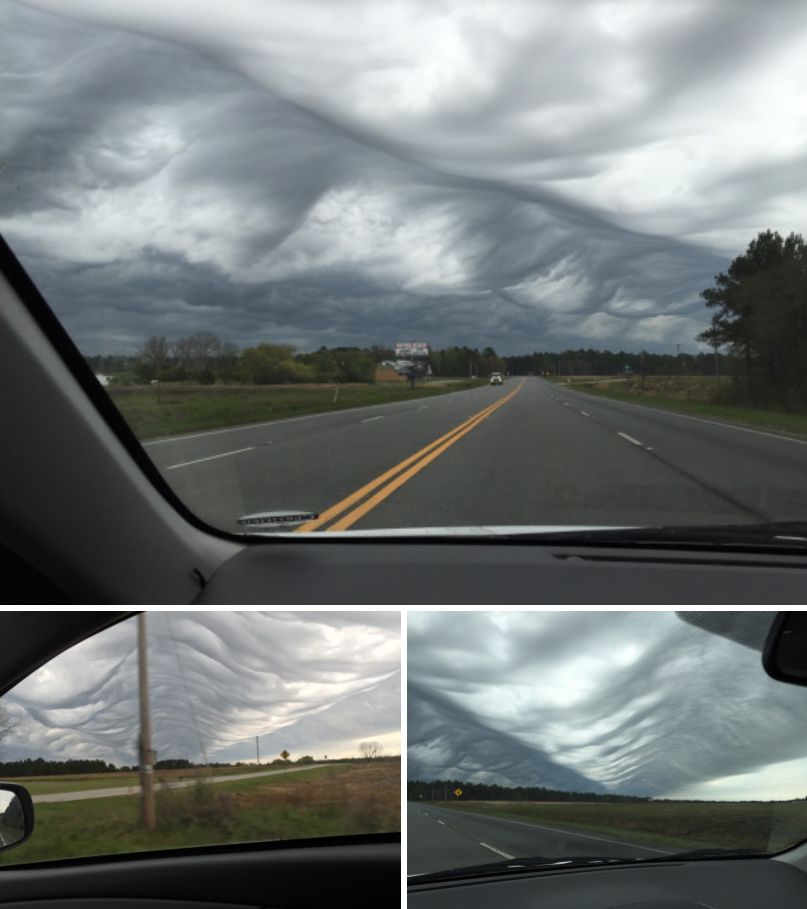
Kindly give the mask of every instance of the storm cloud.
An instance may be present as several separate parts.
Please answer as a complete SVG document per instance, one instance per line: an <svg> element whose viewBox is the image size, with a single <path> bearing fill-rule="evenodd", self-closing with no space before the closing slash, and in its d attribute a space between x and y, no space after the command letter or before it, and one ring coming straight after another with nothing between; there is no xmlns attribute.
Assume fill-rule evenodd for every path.
<svg viewBox="0 0 807 909"><path fill-rule="evenodd" d="M578 346L696 349L694 338L708 320L699 294L760 229L803 230L807 150L800 85L807 81L807 7L785 0L766 6L733 0L650 5L640 1L567 3L297 2L145 0L133 5L86 0L5 3L0 16L0 89L4 98L0 136L0 228L85 352L131 352L151 333L178 336L205 329L240 344L280 340L307 350L322 345L385 343L416 336L434 344L494 345L500 353Z"/></svg>
<svg viewBox="0 0 807 909"><path fill-rule="evenodd" d="M286 749L294 760L307 753L315 757L357 755L360 741L378 741L389 754L400 749L400 613L386 613L151 612L147 614L150 696L154 745L159 757L217 761L254 760L256 753L255 736L259 737L262 759L270 760ZM13 724L13 733L2 745L7 757L99 758L119 764L136 763L139 722L137 694L137 629L133 619L111 628L56 658L5 695L2 702Z"/></svg>
<svg viewBox="0 0 807 909"><path fill-rule="evenodd" d="M803 798L807 748L807 698L803 689L775 682L764 673L759 652L691 626L672 613L410 613L408 617L408 774L410 779L450 779L662 797L721 798Z"/></svg>

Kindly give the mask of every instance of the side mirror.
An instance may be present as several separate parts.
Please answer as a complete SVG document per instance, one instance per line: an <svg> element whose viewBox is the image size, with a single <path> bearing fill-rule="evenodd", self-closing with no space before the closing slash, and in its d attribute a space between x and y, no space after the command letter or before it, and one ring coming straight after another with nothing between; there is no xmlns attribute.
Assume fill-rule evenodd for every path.
<svg viewBox="0 0 807 909"><path fill-rule="evenodd" d="M28 791L22 785L7 783L0 783L0 851L20 845L29 838L34 828L34 812L32 800Z"/></svg>
<svg viewBox="0 0 807 909"><path fill-rule="evenodd" d="M779 612L772 625L763 650L763 665L765 670L771 677L780 681L807 687L807 612Z"/></svg>

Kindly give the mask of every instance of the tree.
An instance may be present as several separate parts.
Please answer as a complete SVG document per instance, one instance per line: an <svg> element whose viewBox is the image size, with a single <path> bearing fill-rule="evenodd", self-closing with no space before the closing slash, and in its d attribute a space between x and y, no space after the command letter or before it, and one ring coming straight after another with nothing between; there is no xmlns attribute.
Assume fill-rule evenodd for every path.
<svg viewBox="0 0 807 909"><path fill-rule="evenodd" d="M359 750L361 757L367 760L375 759L381 756L382 750L380 743L373 741L360 743Z"/></svg>
<svg viewBox="0 0 807 909"><path fill-rule="evenodd" d="M252 348L245 349L241 357L239 368L241 381L250 384L278 384L305 381L311 378L312 372L304 363L295 361L293 357L294 348L290 345L263 343Z"/></svg>
<svg viewBox="0 0 807 909"><path fill-rule="evenodd" d="M154 335L149 338L141 347L139 352L144 368L150 370L152 378L157 377L167 366L170 354L170 344L164 336L158 336Z"/></svg>
<svg viewBox="0 0 807 909"><path fill-rule="evenodd" d="M725 345L742 363L741 387L745 397L753 404L774 404L788 408L807 403L807 248L801 235L792 233L785 239L777 231L765 230L751 241L745 253L735 258L726 272L715 275L715 285L701 292L707 307L715 310L709 328L698 336L698 340L709 345L716 351Z"/></svg>

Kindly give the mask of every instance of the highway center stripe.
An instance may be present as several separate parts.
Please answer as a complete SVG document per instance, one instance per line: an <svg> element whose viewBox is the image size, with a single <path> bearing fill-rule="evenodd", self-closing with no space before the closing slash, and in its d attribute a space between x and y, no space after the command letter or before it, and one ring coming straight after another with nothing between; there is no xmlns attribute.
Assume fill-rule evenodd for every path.
<svg viewBox="0 0 807 909"><path fill-rule="evenodd" d="M503 398L486 407L426 446L388 470L367 484L323 512L318 519L307 523L297 529L298 533L310 532L318 529L347 510L375 490L394 478L411 465L415 465L422 459L425 466L493 412L512 398L523 387L523 382ZM357 509L327 530L341 529L352 524L384 498L413 476L418 470L412 470L385 495L372 498L374 504L366 508L359 514Z"/></svg>

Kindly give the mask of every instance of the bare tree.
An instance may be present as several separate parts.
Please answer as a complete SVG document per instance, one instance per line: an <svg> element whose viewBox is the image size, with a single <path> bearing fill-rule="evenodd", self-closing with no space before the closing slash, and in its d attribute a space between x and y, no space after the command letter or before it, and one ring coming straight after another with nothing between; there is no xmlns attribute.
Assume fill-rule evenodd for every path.
<svg viewBox="0 0 807 909"><path fill-rule="evenodd" d="M381 756L382 752L382 747L379 742L371 741L360 743L359 750L361 757L367 760L375 759Z"/></svg>
<svg viewBox="0 0 807 909"><path fill-rule="evenodd" d="M154 367L155 372L159 372L164 369L168 361L170 353L169 343L164 336L151 336L142 346L139 352L141 357Z"/></svg>

